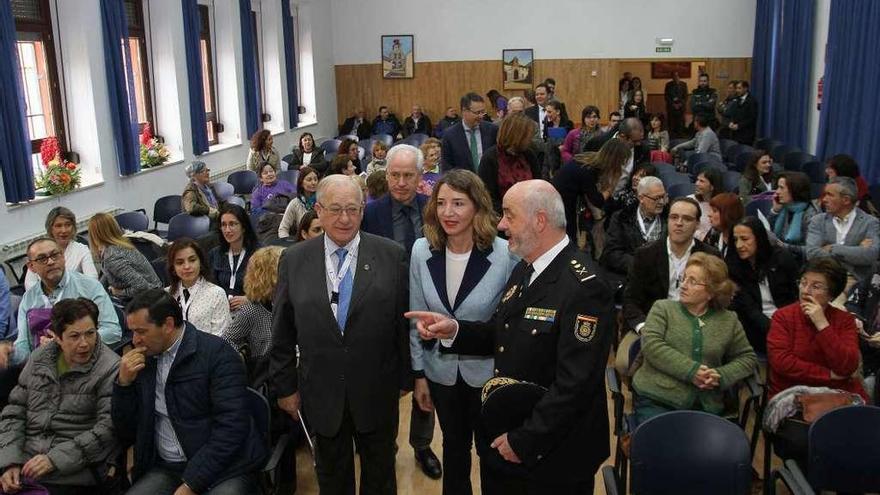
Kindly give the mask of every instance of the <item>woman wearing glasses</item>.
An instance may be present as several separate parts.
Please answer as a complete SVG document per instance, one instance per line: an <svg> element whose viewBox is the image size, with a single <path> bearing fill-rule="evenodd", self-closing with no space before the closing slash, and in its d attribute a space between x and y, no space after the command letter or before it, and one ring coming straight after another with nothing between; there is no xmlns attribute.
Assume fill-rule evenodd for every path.
<svg viewBox="0 0 880 495"><path fill-rule="evenodd" d="M767 339L767 346L769 369L769 394L771 398L779 392L796 385L822 386L860 394L867 402L868 398L859 375L860 352L858 332L853 314L829 305L844 289L847 277L845 269L831 257L814 258L808 262L799 282L799 301L777 310L772 318Z"/></svg>
<svg viewBox="0 0 880 495"><path fill-rule="evenodd" d="M757 363L756 356L735 313L726 309L730 302L736 286L729 280L726 264L716 256L697 252L690 256L682 277L679 300L663 299L653 305L642 329L642 354L645 360L633 377L634 399L636 419L639 424L654 416L673 410L699 410L720 415L736 415L736 410L725 411L724 393L739 381L751 375Z"/></svg>

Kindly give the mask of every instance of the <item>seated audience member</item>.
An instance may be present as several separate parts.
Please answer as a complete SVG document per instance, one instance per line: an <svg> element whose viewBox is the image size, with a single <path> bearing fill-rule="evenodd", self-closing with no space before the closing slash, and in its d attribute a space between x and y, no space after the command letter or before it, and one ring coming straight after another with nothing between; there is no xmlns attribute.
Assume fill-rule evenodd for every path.
<svg viewBox="0 0 880 495"><path fill-rule="evenodd" d="M402 129L400 122L394 114L390 112L388 106L380 106L378 112L379 112L373 121L372 126L372 135L385 134L392 136L393 139L398 139Z"/></svg>
<svg viewBox="0 0 880 495"><path fill-rule="evenodd" d="M388 147L383 141L378 140L373 142L371 149L371 156L372 158L366 169L367 177L377 171L384 170L386 166L386 158Z"/></svg>
<svg viewBox="0 0 880 495"><path fill-rule="evenodd" d="M727 266L720 258L704 253L695 253L688 260L682 279L679 300L658 300L651 308L642 331L642 354L645 360L633 377L635 420L640 424L654 416L674 410L699 410L719 415L738 416L738 410L726 408L724 394L740 381L752 375L757 363L757 358L735 313L727 309L736 287L728 277Z"/></svg>
<svg viewBox="0 0 880 495"><path fill-rule="evenodd" d="M818 212L811 200L811 189L809 177L801 172L786 171L780 174L777 184L776 192L773 196L773 205L767 220L772 230L771 234L772 240L792 253L798 261L803 261L806 257L806 250L805 246L810 222Z"/></svg>
<svg viewBox="0 0 880 495"><path fill-rule="evenodd" d="M492 89L485 95L491 105L494 112L493 122L499 122L507 115L508 103L508 99L499 93L496 89Z"/></svg>
<svg viewBox="0 0 880 495"><path fill-rule="evenodd" d="M358 137L358 139L368 139L371 134L371 125L366 117L366 113L363 107L358 107L353 115L347 118L339 128L339 135L354 135Z"/></svg>
<svg viewBox="0 0 880 495"><path fill-rule="evenodd" d="M244 279L244 289L245 299L232 322L222 335L239 353L244 353L250 377L249 385L257 386L254 380L258 369L264 373L268 372L268 362L258 363L267 356L271 340L272 316L272 303L277 282L278 263L284 248L272 246L258 249L250 259Z"/></svg>
<svg viewBox="0 0 880 495"><path fill-rule="evenodd" d="M431 195L434 187L440 176L440 164L442 149L442 144L440 140L436 138L429 138L419 147L422 152L424 157L424 161L422 165L421 178L418 188L418 192L427 196Z"/></svg>
<svg viewBox="0 0 880 495"><path fill-rule="evenodd" d="M618 210L635 209L639 203L639 199L637 190L639 182L642 178L647 176L658 177L657 169L650 163L647 162L636 165L630 177L630 186L614 193L608 202L606 202L605 210L606 216L610 220L611 215Z"/></svg>
<svg viewBox="0 0 880 495"><path fill-rule="evenodd" d="M300 173L297 179L296 191L297 195L288 204L281 221L278 231L278 237L283 239L291 236L291 229L296 227L305 213L313 210L316 199L316 193L319 180L319 176L317 171L308 166L305 166L300 169ZM348 162L346 157L336 157L333 162L337 159Z"/></svg>
<svg viewBox="0 0 880 495"><path fill-rule="evenodd" d="M463 96L460 101L460 105L462 112L462 120L444 131L442 139L442 153L441 164L443 172L456 168L478 171L481 157L484 152L496 144L498 128L493 124L482 119L486 114L486 105L482 96L471 92Z"/></svg>
<svg viewBox="0 0 880 495"><path fill-rule="evenodd" d="M716 249L694 238L694 233L698 225L700 210L696 201L690 198L677 198L672 200L667 219L667 236L645 245L636 250L623 297L623 313L626 327L640 333L648 313L655 301L662 299L678 300L680 284L686 263L693 253L702 252L715 255L719 254Z"/></svg>
<svg viewBox="0 0 880 495"><path fill-rule="evenodd" d="M847 273L841 264L830 258L809 259L799 282L799 301L776 310L772 318L767 339L767 347L769 370L769 398L792 386L801 385L839 389L861 395L864 399L868 399L859 376L859 366L860 356L858 331L852 314L828 304L842 293L846 285Z"/></svg>
<svg viewBox="0 0 880 495"><path fill-rule="evenodd" d="M760 149L755 151L749 159L747 163L739 183L739 196L744 204L748 204L752 196L765 193L772 190L775 177L772 168L772 159L769 152Z"/></svg>
<svg viewBox="0 0 880 495"><path fill-rule="evenodd" d="M101 484L117 448L111 418L111 396L120 358L98 338L99 309L94 303L84 297L59 301L52 309L51 325L55 338L35 351L27 361L0 419L0 468L3 472L0 482L3 494L22 491L25 479L36 481L52 494L88 495L100 492L96 485ZM103 479L96 479L96 473L101 473ZM116 466L115 470L124 470L124 466ZM26 488L25 493L37 493Z"/></svg>
<svg viewBox="0 0 880 495"><path fill-rule="evenodd" d="M133 334L134 349L122 357L112 394L112 419L116 434L122 442L134 444L133 465L131 471L133 486L127 493L131 495L179 495L184 494L229 495L259 492L253 474L262 467L267 455L265 443L249 414L246 373L240 357L223 339L200 331L185 320L181 308L170 295L160 290L151 290L137 295L126 308L127 323Z"/></svg>
<svg viewBox="0 0 880 495"><path fill-rule="evenodd" d="M672 149L672 154L678 154L687 150L694 150L695 153L708 154L722 160L722 156L719 139L713 130L709 125L709 116L702 114L696 114L693 120L696 133L694 138L677 145Z"/></svg>
<svg viewBox="0 0 880 495"><path fill-rule="evenodd" d="M701 209L701 213L700 224L695 235L699 239L704 239L712 227L711 222L711 210L710 201L716 196L724 192L723 185L723 177L721 171L713 167L709 167L698 173L695 183L695 193L688 196L695 199L700 205Z"/></svg>
<svg viewBox="0 0 880 495"><path fill-rule="evenodd" d="M581 126L570 131L567 135L563 143L563 147L561 153L563 163L567 163L572 160L574 156L585 151L586 143L603 132L599 127L600 111L596 106L589 105L583 108L582 113Z"/></svg>
<svg viewBox="0 0 880 495"><path fill-rule="evenodd" d="M207 258L197 243L191 239L182 238L177 240L170 246L167 255L170 286L165 289L181 306L183 313L183 319L199 330L215 335L220 335L229 325L231 319L228 299L224 289L208 281L211 277L211 268Z"/></svg>
<svg viewBox="0 0 880 495"><path fill-rule="evenodd" d="M298 170L303 166L309 166L316 170L321 174L325 172L328 164L325 159L325 150L317 146L311 133L306 132L300 136L298 145L292 151L293 159L290 165L290 170Z"/></svg>
<svg viewBox="0 0 880 495"><path fill-rule="evenodd" d="M864 279L854 287L846 303L846 309L855 316L861 345L863 375L865 379L865 385L872 399L872 403L876 404L880 395L880 382L877 377L880 372L880 270L877 270L872 277Z"/></svg>
<svg viewBox="0 0 880 495"><path fill-rule="evenodd" d="M617 139L611 139L605 143L598 152L587 152L575 156L574 160L562 166L553 177L552 183L562 197L566 216L566 230L571 240L576 241L578 228L578 199L585 195L593 211L600 212L623 174L623 168L631 152L626 144ZM594 217L594 221L602 220Z"/></svg>
<svg viewBox="0 0 880 495"><path fill-rule="evenodd" d="M513 184L525 180L541 178L541 165L531 147L532 139L535 132L535 125L533 121L523 115L514 115L509 116L502 120L497 136L497 143L485 151L481 159L478 173L490 195L494 209L500 215L503 196Z"/></svg>
<svg viewBox="0 0 880 495"><path fill-rule="evenodd" d="M51 209L46 218L45 226L48 237L54 240L64 253L65 267L69 270L76 271L93 278L98 278L98 273L93 261L91 253L87 245L77 242L76 218L73 212L65 207L59 206ZM25 278L24 285L26 290L31 288L39 282L39 275L29 270Z"/></svg>
<svg viewBox="0 0 880 495"><path fill-rule="evenodd" d="M732 230L734 225L740 221L745 215L745 209L735 193L722 193L714 196L709 202L710 208L710 221L711 229L706 235L703 241L718 250L723 259L732 256L735 249L732 245L733 237Z"/></svg>
<svg viewBox="0 0 880 495"><path fill-rule="evenodd" d="M30 242L26 250L28 270L37 274L39 282L24 293L18 310L17 321L17 336L11 349L7 343L0 344L0 353L13 352L11 363L17 365L24 362L33 350L51 340L51 330L49 326L52 307L60 300L82 297L93 301L99 308L98 330L102 342L108 345L116 345L121 339L121 328L112 301L100 282L96 279L66 268L63 252L57 242L49 238L40 238Z"/></svg>
<svg viewBox="0 0 880 495"><path fill-rule="evenodd" d="M185 172L190 181L185 188L182 194L181 202L183 211L194 216L209 216L212 220L216 220L219 210L219 201L210 182L210 170L204 162L194 161L186 167Z"/></svg>
<svg viewBox="0 0 880 495"><path fill-rule="evenodd" d="M442 137L443 133L450 127L460 122L461 119L456 111L455 107L449 106L446 110L443 118L439 121L437 126L438 130L438 137Z"/></svg>
<svg viewBox="0 0 880 495"><path fill-rule="evenodd" d="M822 200L826 212L815 215L810 222L806 243L807 259L829 256L840 262L846 270L851 280L847 284L848 289L854 282L870 277L880 253L880 223L877 218L866 213L861 209L856 207L858 199L855 181L848 177L834 177L826 187Z"/></svg>
<svg viewBox="0 0 880 495"><path fill-rule="evenodd" d="M354 176L358 174L357 169L348 155L337 155L330 164L326 175L334 175L338 174L350 176Z"/></svg>
<svg viewBox="0 0 880 495"><path fill-rule="evenodd" d="M379 170L370 175L366 178L367 190L368 194L364 203L368 204L384 196L388 191L387 175L385 170Z"/></svg>
<svg viewBox="0 0 880 495"><path fill-rule="evenodd" d="M668 197L662 182L657 177L643 177L639 183L638 188L638 207L626 210L619 210L613 214L606 230L606 237L605 246L600 259L601 264L608 270L624 276L628 273L632 266L634 253L639 247L662 238L666 235L666 219L663 211L668 202Z"/></svg>
<svg viewBox="0 0 880 495"><path fill-rule="evenodd" d="M601 129L603 133L607 133L618 127L623 118L619 111L614 111L609 114L609 123L607 126L603 126Z"/></svg>
<svg viewBox="0 0 880 495"><path fill-rule="evenodd" d="M496 227L498 219L487 190L476 174L463 170L454 170L447 173L438 183L425 209L425 237L415 242L410 265L410 311L433 311L475 321L484 321L490 319L517 259L508 253L507 241L497 237ZM493 358L484 356L460 356L441 352L438 342L422 342L413 320L410 335L412 367L416 376L414 395L419 408L427 412L436 408L443 436L443 490L449 493L472 494L470 478L471 466L471 444L476 436L476 445L485 445L488 440L481 440L480 417L478 405L482 386L493 374Z"/></svg>
<svg viewBox="0 0 880 495"><path fill-rule="evenodd" d="M422 112L422 109L420 105L413 105L411 114L405 118L402 130L404 138L414 134L422 134L430 137L432 133L432 126L430 118Z"/></svg>
<svg viewBox="0 0 880 495"><path fill-rule="evenodd" d="M766 354L766 341L771 319L777 309L789 305L797 300L796 280L799 272L799 266L793 255L782 247L772 245L762 222L755 217L747 217L734 225L733 234L737 257L728 257L727 262L729 266L731 279L737 284L738 288L731 307L737 314L752 347L761 354Z"/></svg>
<svg viewBox="0 0 880 495"><path fill-rule="evenodd" d="M345 139L340 144L339 150L336 157L337 159L341 156L347 156L352 163L355 169L355 173L358 174L362 172L360 157L360 147L358 146L358 142L352 139Z"/></svg>
<svg viewBox="0 0 880 495"><path fill-rule="evenodd" d="M651 162L659 162L672 163L672 157L669 153L669 149L670 141L669 134L665 127L665 123L663 114L653 114L649 121L649 129L646 136L647 146L651 153Z"/></svg>
<svg viewBox="0 0 880 495"><path fill-rule="evenodd" d="M320 236L323 232L320 219L315 211L311 210L304 215L299 225L296 240L298 242Z"/></svg>
<svg viewBox="0 0 880 495"><path fill-rule="evenodd" d="M97 213L89 220L88 231L90 247L94 258L100 261L102 268L101 282L108 288L110 294L124 301L130 299L134 294L149 289L162 287L162 282L154 270L150 262L123 234L122 230L113 216L106 213Z"/></svg>
<svg viewBox="0 0 880 495"><path fill-rule="evenodd" d="M278 178L275 168L268 163L261 168L259 175L260 183L254 187L251 196L251 214L259 216L266 211L277 213L282 213L286 208L290 201L296 194L296 190L293 184L285 180Z"/></svg>
<svg viewBox="0 0 880 495"><path fill-rule="evenodd" d="M251 138L250 147L247 162L247 169L259 174L263 166L267 164L272 165L275 170L279 170L280 162L279 156L273 145L273 137L270 131L265 129L257 131Z"/></svg>
<svg viewBox="0 0 880 495"><path fill-rule="evenodd" d="M228 299L230 311L234 311L247 301L244 295L244 280L249 260L259 246L259 242L245 210L238 205L230 204L221 207L219 226L219 245L211 249L208 253L209 264L212 274L210 278L215 281L225 292Z"/></svg>
<svg viewBox="0 0 880 495"><path fill-rule="evenodd" d="M858 206L866 212L873 215L878 216L878 211L874 202L880 198L871 198L868 185L863 176L861 176L857 162L851 156L844 154L839 154L831 157L826 164L825 172L829 180L839 176L849 177L855 180L857 188Z"/></svg>

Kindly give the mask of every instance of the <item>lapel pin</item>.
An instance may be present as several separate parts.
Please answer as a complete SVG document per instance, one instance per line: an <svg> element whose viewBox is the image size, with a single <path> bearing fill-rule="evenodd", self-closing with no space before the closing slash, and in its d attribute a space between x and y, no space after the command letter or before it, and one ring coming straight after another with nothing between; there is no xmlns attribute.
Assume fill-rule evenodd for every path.
<svg viewBox="0 0 880 495"><path fill-rule="evenodd" d="M369 264L365 264L363 267L363 268L365 271L369 271L370 270L370 266Z"/></svg>

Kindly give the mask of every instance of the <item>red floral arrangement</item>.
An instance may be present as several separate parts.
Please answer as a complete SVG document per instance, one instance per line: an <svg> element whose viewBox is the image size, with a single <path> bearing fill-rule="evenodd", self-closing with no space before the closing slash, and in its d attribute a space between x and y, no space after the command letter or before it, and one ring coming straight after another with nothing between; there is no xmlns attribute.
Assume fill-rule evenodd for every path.
<svg viewBox="0 0 880 495"><path fill-rule="evenodd" d="M153 134L151 124L146 123L140 135L140 160L142 168L149 168L161 165L169 159L170 153L165 145L156 138Z"/></svg>
<svg viewBox="0 0 880 495"><path fill-rule="evenodd" d="M79 186L81 182L81 171L78 164L65 160L56 136L43 139L40 149L41 160L43 169L35 182L36 188L44 190L47 195L54 195L68 192Z"/></svg>

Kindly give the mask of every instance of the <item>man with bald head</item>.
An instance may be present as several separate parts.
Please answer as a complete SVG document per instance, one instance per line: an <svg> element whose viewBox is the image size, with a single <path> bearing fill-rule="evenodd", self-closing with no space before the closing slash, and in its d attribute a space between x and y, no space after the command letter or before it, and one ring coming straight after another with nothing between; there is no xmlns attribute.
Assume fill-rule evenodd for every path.
<svg viewBox="0 0 880 495"><path fill-rule="evenodd" d="M484 388L484 413L495 395L513 382L527 382L532 390L541 390L532 407L520 418L497 418L513 427L501 432L493 418L484 416L488 445L480 445L483 494L577 494L593 492L593 477L598 467L608 456L608 425L604 383L604 370L614 325L612 289L596 275L590 258L579 251L566 235L565 212L561 197L551 184L540 179L516 183L503 197L503 217L497 228L507 233L510 251L523 258L512 273L495 314L489 322L457 321L439 313L409 312L406 316L415 320L422 339L441 339L441 351L469 355L495 355L495 376Z"/></svg>
<svg viewBox="0 0 880 495"><path fill-rule="evenodd" d="M408 267L404 250L395 242L360 231L363 208L363 195L358 183L343 174L323 178L318 187L315 208L325 234L297 244L287 250L281 262L274 309L270 371L279 407L297 420L301 405L317 440L315 446L318 482L322 494L354 494L353 442L357 444L361 462L360 493L396 494L394 441L398 426L398 403L401 390L412 390L412 377L409 352L409 325L403 315L408 305Z"/></svg>

